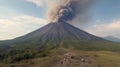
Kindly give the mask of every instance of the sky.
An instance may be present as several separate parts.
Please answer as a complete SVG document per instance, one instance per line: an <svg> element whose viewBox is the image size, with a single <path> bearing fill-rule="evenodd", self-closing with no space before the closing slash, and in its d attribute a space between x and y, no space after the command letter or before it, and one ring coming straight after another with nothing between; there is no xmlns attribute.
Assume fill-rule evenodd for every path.
<svg viewBox="0 0 120 67"><path fill-rule="evenodd" d="M22 36L35 30L42 27L43 26L49 23L49 21L47 19L47 14L46 16L47 9L47 5L45 1L46 0L0 0L0 40L4 40L11 39ZM94 35L102 37L108 36L112 36L120 38L120 0L96 0L95 3L93 3L89 10L91 16L91 20L89 20L88 24L87 22L87 26L82 27L81 25L75 25L78 27Z"/></svg>

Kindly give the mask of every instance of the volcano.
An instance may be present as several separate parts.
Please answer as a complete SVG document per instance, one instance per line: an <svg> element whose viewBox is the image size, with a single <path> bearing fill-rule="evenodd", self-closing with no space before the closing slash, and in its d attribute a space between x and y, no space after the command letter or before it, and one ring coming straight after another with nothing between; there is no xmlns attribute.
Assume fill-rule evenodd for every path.
<svg viewBox="0 0 120 67"><path fill-rule="evenodd" d="M77 2L82 2L78 0L73 1L75 0L72 0L67 2L63 5L65 6L60 6L55 8L59 8L55 10L55 15L53 11L53 14L52 12L51 19L53 15L53 19L50 20L52 21L52 22L41 28L35 31L21 37L13 39L12 41L16 44L16 43L18 44L25 43L23 44L35 43L36 45L36 43L40 44L38 43L47 44L47 43L50 44L48 43L54 44L52 43L57 44L58 44L58 45L62 43L65 43L70 44L74 42L80 43L84 41L84 42L93 41L103 41L105 40L101 38L88 33L73 26L69 24L69 21L72 21L75 17L76 19L76 15L80 13L78 5L79 5L81 4Z"/></svg>
<svg viewBox="0 0 120 67"><path fill-rule="evenodd" d="M40 51L53 50L59 48L71 49L90 50L105 50L116 51L120 51L120 49L118 48L120 45L116 43L106 40L100 37L98 37L82 30L66 22L62 22L64 21L60 22L52 22L46 25L39 29L29 33L23 36L10 40L0 42L0 47L1 45L0 50L2 51L9 50L7 51L12 50L14 51L19 50L21 51L25 50L23 51L29 50L29 51L33 50L37 52L40 50Z"/></svg>
<svg viewBox="0 0 120 67"><path fill-rule="evenodd" d="M23 43L31 43L35 42L35 43L37 42L48 43L50 42L59 44L63 42L66 42L71 43L71 41L75 41L79 42L86 41L84 42L89 41L103 41L105 40L101 38L88 33L84 31L79 29L80 28L75 27L68 23L64 22L56 22L54 23L50 23L43 27L39 29L28 34L21 37L16 38L12 40L13 42L18 44Z"/></svg>
<svg viewBox="0 0 120 67"><path fill-rule="evenodd" d="M97 54L98 57L99 55L100 54L96 51L100 52L104 52L102 53L105 54L105 51L103 50L110 51L117 51L120 52L120 48L119 50L120 45L115 43L110 42L101 38L88 33L73 26L68 23L64 22L57 22L53 23L50 23L43 27L37 30L25 35L21 37L16 38L12 40L7 41L3 41L8 44L5 46L0 47L0 49L1 55L0 53L1 58L0 58L2 63L2 60L7 60L7 61L3 63L6 63L11 62L11 64L14 63L16 67L21 67L25 66L29 67L29 66L38 67L38 63L40 67L62 67L62 66L69 67L74 67L76 63L82 62L81 59L81 57L83 57L85 56L86 58L93 57L97 58L96 55ZM59 64L62 59L59 58L65 57L69 55L71 55L71 53L74 55L72 56L76 58L69 61L72 61L72 65L67 63L64 65ZM21 61L27 61L28 61L27 65L26 66L26 62L25 63ZM35 60L31 62L35 64L28 63L32 60ZM93 53L95 52L97 52L95 53L94 55ZM83 56L80 55L83 54ZM90 62L89 66L91 64ZM66 65L66 64L69 65L67 66ZM107 52L106 55L108 54ZM18 62L17 64L15 63ZM21 66L18 65L20 64ZM118 52L114 52L116 53ZM2 67L4 67L3 65ZM94 52L91 52L92 51ZM101 53L100 55L101 56ZM79 58L80 57L80 60ZM37 59L37 62L36 60ZM64 62L64 59L63 60ZM24 65L21 65L22 64ZM37 66L36 65L37 63Z"/></svg>

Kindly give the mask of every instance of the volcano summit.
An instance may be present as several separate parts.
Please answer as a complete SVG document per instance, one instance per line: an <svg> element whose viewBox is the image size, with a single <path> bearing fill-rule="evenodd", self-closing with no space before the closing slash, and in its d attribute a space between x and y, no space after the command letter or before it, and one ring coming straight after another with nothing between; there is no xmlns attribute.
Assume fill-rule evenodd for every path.
<svg viewBox="0 0 120 67"><path fill-rule="evenodd" d="M83 42L87 42L98 41L104 41L104 39L98 37L88 33L77 28L65 22L53 22L55 23L50 23L43 27L35 31L21 37L13 39L12 41L16 44L20 44L22 43L26 44L30 44L34 43L35 44L37 43L41 45L41 42L44 46L44 44L48 44L50 43L52 47L52 44L60 45L61 44L66 44L64 43L70 44L75 43L73 44L78 43L79 43L78 45Z"/></svg>
<svg viewBox="0 0 120 67"><path fill-rule="evenodd" d="M93 41L104 41L104 39L97 37L81 30L75 27L68 23L71 21L72 21L72 19L76 17L76 15L80 13L80 11L78 5L81 5L82 2L82 5L84 1L82 0L67 0L69 1L65 1L62 5L59 5L55 11L56 11L55 14L54 14L50 16L54 16L54 20L53 18L52 22L45 26L39 29L24 36L14 39L17 44L17 42L30 43L36 42L45 43L43 44L48 43L52 43L50 44L54 43L57 44L66 43L66 42L70 44L70 43L74 41L75 42L79 42L77 43L81 42L86 41L84 42ZM81 6L81 10L83 10L82 8ZM85 3L87 2L86 0Z"/></svg>
<svg viewBox="0 0 120 67"><path fill-rule="evenodd" d="M51 19L51 23L50 23L43 27L35 31L21 37L17 38L14 39L9 41L10 43L15 44L42 44L42 45L47 44L53 44L57 45L64 44L71 44L71 43L79 45L79 44L83 42L87 43L85 42L100 41L105 41L104 39L100 38L86 32L79 29L75 27L68 23L71 21L79 14L81 14L81 12L84 12L85 8L86 7L90 5L86 5L91 2L87 0L61 0L64 2L60 4L62 5L57 5L59 6L53 9L57 9L55 11L51 13L52 15L50 16L54 19Z"/></svg>

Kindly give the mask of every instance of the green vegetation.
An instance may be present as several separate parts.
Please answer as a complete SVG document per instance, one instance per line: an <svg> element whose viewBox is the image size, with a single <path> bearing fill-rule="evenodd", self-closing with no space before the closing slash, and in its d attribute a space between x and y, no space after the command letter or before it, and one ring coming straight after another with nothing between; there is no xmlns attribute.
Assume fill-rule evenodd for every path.
<svg viewBox="0 0 120 67"><path fill-rule="evenodd" d="M120 45L119 43L105 42L99 42L95 41L97 42L87 41L89 42L81 41L82 42L74 41L65 41L65 40L60 43L58 42L49 41L46 43L39 42L19 45L20 44L14 44L14 45L12 44L13 47L10 47L6 49L6 47L4 50L1 46L0 51L0 63L1 67L8 67L6 66L11 67L9 66L14 67L16 67L14 66L18 67L22 65L27 65L29 67L29 65L33 65L33 67L50 67L48 66L55 67L51 65L52 63L57 64L58 61L59 63L59 60L63 57L62 55L69 50L74 54L75 54L75 57L79 57L78 58L82 56L83 55L88 55L94 60L92 60L96 66L97 67L98 65L102 65L102 67L110 67L109 64L116 65L116 67L119 67L120 64L118 63L120 59L120 52L119 54L120 50ZM107 65L109 66L104 66ZM115 66L110 66L113 67ZM38 63L39 62L41 63Z"/></svg>
<svg viewBox="0 0 120 67"><path fill-rule="evenodd" d="M9 49L11 50L4 51L0 53L0 59L2 63L15 63L20 62L20 61L29 59L34 58L44 57L48 56L49 52L48 50L38 50L30 49L32 50L27 49L23 50L15 49Z"/></svg>

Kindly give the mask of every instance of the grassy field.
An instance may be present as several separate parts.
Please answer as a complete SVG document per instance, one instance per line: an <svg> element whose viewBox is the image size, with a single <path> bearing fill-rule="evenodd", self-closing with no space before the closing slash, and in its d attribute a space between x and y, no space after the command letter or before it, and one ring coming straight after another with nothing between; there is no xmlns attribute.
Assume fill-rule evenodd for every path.
<svg viewBox="0 0 120 67"><path fill-rule="evenodd" d="M40 63L42 64L38 63L40 61L37 61L37 65L36 63L35 66L32 67L39 67L37 66L44 67L50 67L48 66L53 67L54 67L54 66L55 64L59 63L60 60L64 57L64 53L66 53L68 51L69 52L79 60L80 60L80 58L84 56L88 56L91 60L93 65L95 66L93 67L120 67L120 53L113 52L107 51L86 51L74 50L60 51L56 50L56 52L54 49L55 53L53 51L53 55L55 55L46 59L49 60L45 62L47 63ZM54 64L53 66L52 64L53 64Z"/></svg>
<svg viewBox="0 0 120 67"><path fill-rule="evenodd" d="M107 51L74 51L76 55L76 56L81 57L79 56L87 55L91 58L92 62L93 63L95 67L120 67L120 53L113 52Z"/></svg>
<svg viewBox="0 0 120 67"><path fill-rule="evenodd" d="M8 64L1 64L1 65L0 67L56 67L57 64L60 63L60 59L61 61L64 57L64 54L68 52L72 54L73 56L79 60L83 57L86 56L90 58L90 60L92 63L94 67L120 67L120 53L116 52L106 51L90 51L76 50L60 49L62 48L58 49L55 49L50 51L51 53L49 56L41 58L36 58L22 61L18 63Z"/></svg>
<svg viewBox="0 0 120 67"><path fill-rule="evenodd" d="M87 56L90 60L92 63L92 67L120 67L120 45L119 43L107 42L91 42L93 41L88 42L84 41L80 42L76 41L66 41L59 44L59 45L55 43L51 42L49 44L49 42L45 44L40 43L26 44L18 46L13 47L9 49L8 48L2 49L0 51L0 67L62 67L60 66L59 65L60 61L63 60L65 54L69 52L70 53L77 59L74 60L81 61L81 60L82 57ZM77 62L75 63L71 63L74 64L79 63ZM75 67L73 66L71 65L71 67ZM68 65L70 65L69 63ZM9 50L6 50L7 49Z"/></svg>

